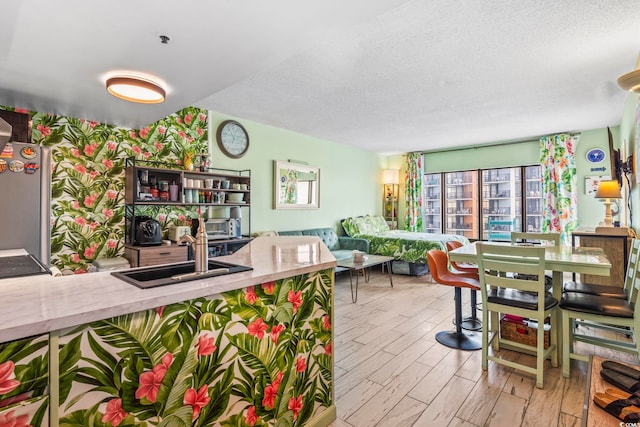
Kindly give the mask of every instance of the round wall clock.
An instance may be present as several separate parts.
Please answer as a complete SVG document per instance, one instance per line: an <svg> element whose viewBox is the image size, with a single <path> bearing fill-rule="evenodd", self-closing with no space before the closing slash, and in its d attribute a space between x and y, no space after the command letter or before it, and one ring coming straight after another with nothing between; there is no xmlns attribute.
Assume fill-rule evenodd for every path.
<svg viewBox="0 0 640 427"><path fill-rule="evenodd" d="M602 161L606 158L606 154L603 149L597 148L593 148L589 150L588 150L586 154L586 158L588 162L593 163L598 163Z"/></svg>
<svg viewBox="0 0 640 427"><path fill-rule="evenodd" d="M226 120L221 123L218 128L216 137L219 148L226 156L233 158L239 158L245 155L248 150L249 144L249 137L247 132L243 126L239 122L232 120Z"/></svg>

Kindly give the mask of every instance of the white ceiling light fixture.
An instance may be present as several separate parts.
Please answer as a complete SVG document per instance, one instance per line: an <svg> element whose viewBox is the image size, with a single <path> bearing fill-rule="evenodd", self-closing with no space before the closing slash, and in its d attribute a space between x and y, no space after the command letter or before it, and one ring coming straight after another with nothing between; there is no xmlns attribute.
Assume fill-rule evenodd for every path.
<svg viewBox="0 0 640 427"><path fill-rule="evenodd" d="M106 79L106 88L109 93L116 97L132 102L151 104L160 103L164 101L166 96L166 91L158 84L151 80L135 76L114 76Z"/></svg>
<svg viewBox="0 0 640 427"><path fill-rule="evenodd" d="M636 93L640 93L640 55L635 70L624 75L618 78L617 82L621 88L628 91L632 91Z"/></svg>

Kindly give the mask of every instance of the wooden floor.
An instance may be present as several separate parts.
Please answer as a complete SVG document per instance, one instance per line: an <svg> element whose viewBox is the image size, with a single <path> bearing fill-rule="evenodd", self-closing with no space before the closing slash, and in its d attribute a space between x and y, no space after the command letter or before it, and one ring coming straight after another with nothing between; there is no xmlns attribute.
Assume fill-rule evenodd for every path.
<svg viewBox="0 0 640 427"><path fill-rule="evenodd" d="M336 275L335 298L335 393L338 418L330 427L405 426L580 426L586 387L587 363L572 361L571 379L563 379L560 368L552 368L548 360L545 366L545 389L536 389L533 376L490 362L488 371L481 370L481 352L452 350L436 342L434 336L438 331L455 329L452 323L454 313L453 288L431 283L430 276L414 277L393 274L394 288L390 287L387 275L374 268L369 283L360 282L357 303L352 303L348 272ZM637 364L635 357L584 344L579 351ZM533 357L502 349L501 356L534 362ZM463 314L469 314L469 292L463 291Z"/></svg>

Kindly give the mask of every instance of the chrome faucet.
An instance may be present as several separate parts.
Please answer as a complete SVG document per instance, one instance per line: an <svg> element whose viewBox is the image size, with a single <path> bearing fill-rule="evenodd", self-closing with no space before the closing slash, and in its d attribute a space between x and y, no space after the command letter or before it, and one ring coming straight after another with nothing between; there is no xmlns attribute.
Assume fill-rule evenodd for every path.
<svg viewBox="0 0 640 427"><path fill-rule="evenodd" d="M196 234L196 238L188 234L186 234L180 237L179 242L181 244L183 243L190 244L194 253L195 265L195 273L206 273L208 270L208 236L207 236L202 216L199 216L199 225Z"/></svg>

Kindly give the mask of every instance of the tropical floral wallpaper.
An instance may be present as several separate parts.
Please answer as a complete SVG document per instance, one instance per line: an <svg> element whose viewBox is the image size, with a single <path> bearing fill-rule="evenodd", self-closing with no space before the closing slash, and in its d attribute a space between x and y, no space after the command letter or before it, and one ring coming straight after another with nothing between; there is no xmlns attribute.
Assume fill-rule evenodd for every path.
<svg viewBox="0 0 640 427"><path fill-rule="evenodd" d="M208 111L192 107L188 107L142 129L137 130L121 128L96 122L0 106L1 109L31 114L32 120L32 143L52 148L51 263L66 274L87 272L92 262L99 257L111 257L124 255L124 175L125 159L129 157L140 159L173 163L180 165L190 155L207 151L208 135ZM165 229L171 223L185 223L188 217L196 215L189 208L154 208L140 214L150 215L158 219Z"/></svg>
<svg viewBox="0 0 640 427"><path fill-rule="evenodd" d="M332 302L333 269L328 269L224 293L219 299L201 298L93 323L78 328L60 337L60 426L133 426L301 426L332 405Z"/></svg>
<svg viewBox="0 0 640 427"><path fill-rule="evenodd" d="M14 427L43 426L48 425L48 401L47 397L49 364L48 335L23 339L7 343L0 344L0 426Z"/></svg>

